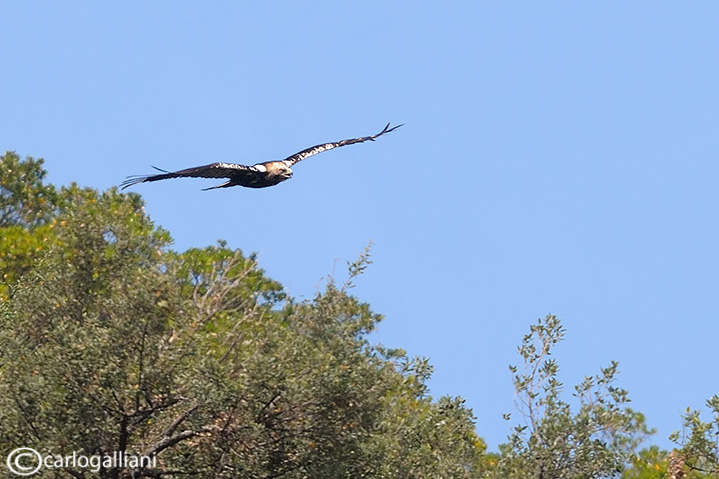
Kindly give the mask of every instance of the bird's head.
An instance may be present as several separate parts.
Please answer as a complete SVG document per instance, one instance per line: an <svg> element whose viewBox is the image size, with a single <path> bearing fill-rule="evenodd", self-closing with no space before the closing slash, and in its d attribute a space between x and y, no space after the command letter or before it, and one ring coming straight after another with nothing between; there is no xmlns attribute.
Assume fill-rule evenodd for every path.
<svg viewBox="0 0 719 479"><path fill-rule="evenodd" d="M271 162L267 162L255 165L255 169L264 173L266 178L274 184L276 184L289 179L292 177L293 173L288 165L281 161L273 161Z"/></svg>
<svg viewBox="0 0 719 479"><path fill-rule="evenodd" d="M290 168L283 165L279 170L279 174L282 179L282 181L289 179L293 176L293 172Z"/></svg>

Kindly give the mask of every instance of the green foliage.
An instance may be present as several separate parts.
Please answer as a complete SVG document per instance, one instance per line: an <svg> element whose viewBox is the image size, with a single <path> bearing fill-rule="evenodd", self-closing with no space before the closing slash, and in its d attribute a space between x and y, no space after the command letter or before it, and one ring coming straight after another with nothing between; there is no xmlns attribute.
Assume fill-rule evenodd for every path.
<svg viewBox="0 0 719 479"><path fill-rule="evenodd" d="M6 152L0 159L0 300L8 297L11 285L29 270L31 264L40 257L53 242L52 223L58 204L58 194L55 187L42 184L47 172L42 168L43 160L30 158L23 161L14 152Z"/></svg>
<svg viewBox="0 0 719 479"><path fill-rule="evenodd" d="M719 477L719 396L714 396L705 403L712 417L709 421L704 421L701 417L701 411L688 409L683 417L683 432L674 432L670 438L678 447L678 451L685 460L686 467L692 471L705 474L709 477Z"/></svg>
<svg viewBox="0 0 719 479"><path fill-rule="evenodd" d="M565 336L559 319L549 315L532 326L520 345L521 367L511 366L521 420L498 453L490 454L475 431L473 414L459 397L430 398L426 384L433 370L426 358L409 358L404 351L371 344L366 338L383 318L348 292L371 261L369 246L349 267L346 281L331 280L312 300L297 302L260 269L255 258L225 244L172 252L170 234L148 220L139 195L43 184L42 161L6 153L0 163L0 455L21 446L51 453L109 454L114 451L157 456L157 468L106 468L93 475L86 470L42 470L36 477L75 477L352 478L591 478L660 479L684 471L689 479L719 477L719 397L707 401L713 418L705 423L698 411L686 411L683 433L672 435L679 448L671 455L654 447L633 453L648 432L643 416L628 407L628 393L615 385L619 365L615 362L577 385L567 401L552 350Z"/></svg>
<svg viewBox="0 0 719 479"><path fill-rule="evenodd" d="M702 472L688 464L681 450L675 450L671 452L663 451L654 445L639 452L632 460L630 466L626 469L622 475L622 479L698 479L716 479L717 474Z"/></svg>
<svg viewBox="0 0 719 479"><path fill-rule="evenodd" d="M569 403L562 399L563 386L557 377L559 369L557 362L550 357L552 349L564 337L564 328L556 317L551 315L531 326L530 333L525 336L519 350L524 364L521 372L517 366L511 366L519 409L524 421L515 427L508 443L500 447L501 455L498 465L493 471L494 477L511 478L576 478L615 477L619 475L635 447L648 433L643 416L625 406L629 401L626 391L614 386L619 364L613 362L596 376L587 377L576 387L573 395L579 409L574 413Z"/></svg>
<svg viewBox="0 0 719 479"><path fill-rule="evenodd" d="M670 460L666 451L660 450L658 447L654 446L647 449L644 449L632 458L630 465L622 475L622 479L663 479L667 478Z"/></svg>
<svg viewBox="0 0 719 479"><path fill-rule="evenodd" d="M164 355L156 343L162 339L171 303L180 303L174 287L155 266L169 240L165 233L154 228L142 214L138 199L111 192L99 195L91 191L74 188L67 193L74 195L74 205L58 218L56 229L57 243L25 277L9 305L13 313L4 317L0 342L3 351L0 418L0 444L33 444L48 451L71 447L93 452L110 450L115 445L127 442L130 429L143 427L144 419L176 400L171 392L174 378L160 368L171 363L175 350ZM159 368L150 370L146 367L150 362Z"/></svg>
<svg viewBox="0 0 719 479"><path fill-rule="evenodd" d="M52 217L57 203L57 190L52 186L47 186L42 183L47 173L42 167L44 160L29 157L23 162L15 152L6 152L0 159L0 228L11 226L17 226L30 227L45 223Z"/></svg>
<svg viewBox="0 0 719 479"><path fill-rule="evenodd" d="M296 302L258 268L255 258L223 244L180 252L169 251L170 235L147 219L139 196L119 194L115 189L101 193L72 185L57 192L48 211L32 213L39 205L9 193L3 200L14 223L3 226L3 234L16 231L43 239L38 253L14 255L12 291L0 305L0 454L22 446L50 453L100 455L116 451L157 456L157 469L103 468L96 477L331 478L354 477L395 478L479 477L485 466L484 443L475 435L472 415L459 398L430 399L425 384L432 370L427 361L368 343L366 336L382 318L346 291L369 262L369 250L350 266L349 279L340 287L332 281L310 301ZM90 477L88 470L42 470L36 477ZM39 189L44 171L33 176ZM11 251L9 239L0 252ZM9 184L26 181L10 178Z"/></svg>

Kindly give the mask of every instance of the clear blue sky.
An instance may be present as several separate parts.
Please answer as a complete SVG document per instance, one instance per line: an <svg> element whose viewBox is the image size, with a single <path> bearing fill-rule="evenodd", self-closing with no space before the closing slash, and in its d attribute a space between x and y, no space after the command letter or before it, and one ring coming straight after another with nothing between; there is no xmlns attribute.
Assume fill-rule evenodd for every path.
<svg viewBox="0 0 719 479"><path fill-rule="evenodd" d="M46 159L50 182L110 188L128 175L152 172L150 165L173 170L218 161L251 163L281 158L313 144L376 133L389 121L407 125L380 140L327 152L294 166L295 178L274 188L199 191L216 183L210 180L178 180L136 186L152 219L172 232L177 250L226 239L231 246L258 252L262 267L297 297L309 298L332 270L342 279L346 260L353 260L372 239L374 262L354 292L386 317L374 339L430 358L435 367L431 393L461 395L476 412L478 433L494 448L510 431L501 414L515 410L508 363L517 362L516 347L534 320L551 312L562 318L569 334L556 353L567 388L616 359L622 371L619 382L658 432L653 441L665 446L687 405L698 409L719 387L717 352L719 292L719 4L715 2L379 2L62 2L2 2L0 149Z"/></svg>

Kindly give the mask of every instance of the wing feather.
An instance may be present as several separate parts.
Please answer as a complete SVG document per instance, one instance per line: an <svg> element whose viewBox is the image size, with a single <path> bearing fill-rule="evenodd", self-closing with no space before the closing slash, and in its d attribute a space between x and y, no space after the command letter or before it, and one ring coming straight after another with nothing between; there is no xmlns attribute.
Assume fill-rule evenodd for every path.
<svg viewBox="0 0 719 479"><path fill-rule="evenodd" d="M383 135L389 133L404 125L401 124L390 128L389 122L380 133L370 136L351 139L347 139L337 142L333 142L317 145L306 149L292 155L281 161L289 167L309 157L325 151L344 146L369 141L373 141Z"/></svg>
<svg viewBox="0 0 719 479"><path fill-rule="evenodd" d="M256 173L258 171L255 167L229 163L217 163L189 168L173 172L167 172L156 167L153 168L164 172L163 174L130 176L119 185L123 189L136 184L174 178L184 177L205 178L231 178L239 175Z"/></svg>

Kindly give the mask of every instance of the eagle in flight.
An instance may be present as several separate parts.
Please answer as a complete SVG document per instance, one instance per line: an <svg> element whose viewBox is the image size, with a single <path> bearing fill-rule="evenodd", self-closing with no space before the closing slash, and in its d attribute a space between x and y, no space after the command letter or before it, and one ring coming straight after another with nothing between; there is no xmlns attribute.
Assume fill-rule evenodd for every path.
<svg viewBox="0 0 719 479"><path fill-rule="evenodd" d="M308 148L279 161L269 161L249 166L238 164L217 162L203 166L194 167L172 172L165 171L155 167L162 174L131 176L121 183L121 189L141 183L181 177L218 178L227 178L227 182L205 189L206 190L236 186L242 186L252 188L261 188L273 186L291 178L293 174L291 167L300 161L319 153L339 147L367 141L371 141L398 128L403 125L391 127L389 122L380 133L370 136L327 143L318 145Z"/></svg>

